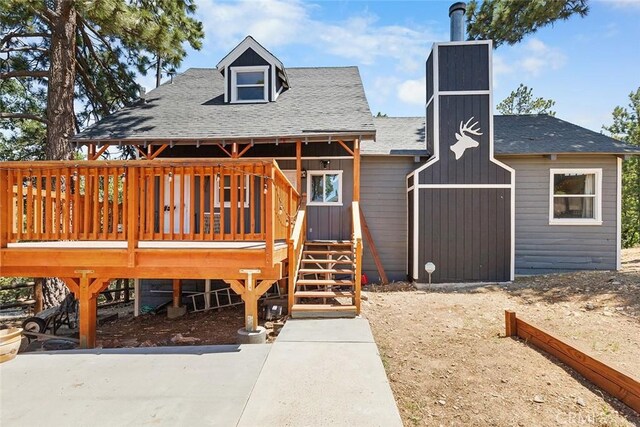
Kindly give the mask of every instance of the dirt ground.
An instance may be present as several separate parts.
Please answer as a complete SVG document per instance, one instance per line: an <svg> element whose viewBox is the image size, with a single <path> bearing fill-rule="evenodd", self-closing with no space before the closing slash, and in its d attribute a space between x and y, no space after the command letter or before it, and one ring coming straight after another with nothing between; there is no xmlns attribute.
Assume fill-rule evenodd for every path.
<svg viewBox="0 0 640 427"><path fill-rule="evenodd" d="M183 345L209 345L236 344L237 330L244 326L244 307L241 305L203 312L189 313L177 319L168 319L165 313L142 315L138 317L133 317L133 304L117 306L99 311L99 315L105 315L118 312L118 320L107 322L97 328L97 347L106 348L170 346ZM266 327L269 343L276 338L272 328L280 322L268 321L261 321L261 325Z"/></svg>
<svg viewBox="0 0 640 427"><path fill-rule="evenodd" d="M504 337L504 309L515 310L520 317L571 343L632 376L640 378L640 249L623 250L623 270L619 272L596 272L524 277L507 286L488 286L459 289L430 289L418 291L405 284L382 287L366 293L368 300L363 302L363 313L370 321L405 425L490 425L499 426L596 425L601 426L640 425L640 415L585 381L571 369L523 342Z"/></svg>

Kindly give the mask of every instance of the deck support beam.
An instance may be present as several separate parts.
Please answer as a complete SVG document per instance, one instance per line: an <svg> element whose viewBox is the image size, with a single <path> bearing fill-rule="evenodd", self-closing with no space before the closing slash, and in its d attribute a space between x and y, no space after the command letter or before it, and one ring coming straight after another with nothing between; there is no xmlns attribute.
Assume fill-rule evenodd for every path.
<svg viewBox="0 0 640 427"><path fill-rule="evenodd" d="M169 307L167 307L167 317L170 319L174 319L183 316L187 312L186 306L182 306L182 283L181 279L173 279L173 294L172 305Z"/></svg>
<svg viewBox="0 0 640 427"><path fill-rule="evenodd" d="M74 294L79 304L78 314L79 316L79 336L81 348L94 348L96 343L97 296L108 286L110 279L104 278L98 278L92 279L87 276L93 272L90 270L78 270L77 273L81 274L81 278L63 278L63 280Z"/></svg>
<svg viewBox="0 0 640 427"><path fill-rule="evenodd" d="M302 141L298 140L296 143L296 189L298 194L302 195Z"/></svg>
<svg viewBox="0 0 640 427"><path fill-rule="evenodd" d="M253 332L258 330L258 301L261 296L270 289L277 280L266 280L256 281L253 275L260 273L260 270L240 270L241 273L247 274L247 280L225 280L235 292L240 295L245 304L245 330L249 332Z"/></svg>

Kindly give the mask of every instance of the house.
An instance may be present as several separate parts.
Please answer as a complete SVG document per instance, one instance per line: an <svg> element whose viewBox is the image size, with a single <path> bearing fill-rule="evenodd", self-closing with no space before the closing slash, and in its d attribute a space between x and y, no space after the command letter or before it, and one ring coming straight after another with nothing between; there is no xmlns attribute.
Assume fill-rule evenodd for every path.
<svg viewBox="0 0 640 427"><path fill-rule="evenodd" d="M359 314L362 272L376 280L380 264L390 279L426 281L425 263L434 264L433 281L511 281L515 275L581 269L617 269L620 261L620 171L623 158L640 150L550 116L492 116L492 41L436 43L426 61L427 101L425 117L372 118L357 67L288 68L252 37L247 37L212 69L190 69L144 96L138 103L114 113L75 136L73 142L88 149L89 161L4 163L0 169L0 276L61 276L80 301L80 333L82 346L94 346L96 298L112 278L136 278L138 302L155 298L150 290L170 292L169 316L184 314L183 285L208 304L215 287L224 284L240 296L245 303L245 334L258 337L258 299L270 289L287 290L289 310L295 316L351 316ZM97 161L109 146L130 146L140 159L128 161Z"/></svg>

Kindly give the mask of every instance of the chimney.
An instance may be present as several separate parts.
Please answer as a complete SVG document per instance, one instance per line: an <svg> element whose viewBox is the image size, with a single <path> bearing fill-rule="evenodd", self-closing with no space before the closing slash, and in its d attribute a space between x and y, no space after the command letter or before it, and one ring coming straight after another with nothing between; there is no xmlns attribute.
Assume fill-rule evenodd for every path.
<svg viewBox="0 0 640 427"><path fill-rule="evenodd" d="M463 2L456 2L450 6L449 10L450 24L450 41L465 41L465 20L466 4Z"/></svg>

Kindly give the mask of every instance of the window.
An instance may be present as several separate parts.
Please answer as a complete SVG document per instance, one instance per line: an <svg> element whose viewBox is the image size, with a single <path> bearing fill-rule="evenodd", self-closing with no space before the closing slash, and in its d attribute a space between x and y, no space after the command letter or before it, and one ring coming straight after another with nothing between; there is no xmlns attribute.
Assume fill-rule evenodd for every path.
<svg viewBox="0 0 640 427"><path fill-rule="evenodd" d="M307 171L307 183L308 205L342 205L342 171Z"/></svg>
<svg viewBox="0 0 640 427"><path fill-rule="evenodd" d="M222 177L224 181L224 207L228 208L231 207L231 176L227 175L223 175ZM244 207L249 207L250 203L249 202L251 198L249 183L250 175L245 175L244 196ZM220 178L219 175L216 179L214 199L215 208L220 208ZM236 176L236 195L238 202L238 207L241 207L241 195L240 188L238 185L240 179ZM204 184L208 186L208 183Z"/></svg>
<svg viewBox="0 0 640 427"><path fill-rule="evenodd" d="M601 225L601 207L602 169L550 169L550 224L579 225Z"/></svg>
<svg viewBox="0 0 640 427"><path fill-rule="evenodd" d="M235 67L231 68L232 88L232 97L231 101L235 103L262 102L268 101L268 90L267 86L268 66L258 66L254 67Z"/></svg>

